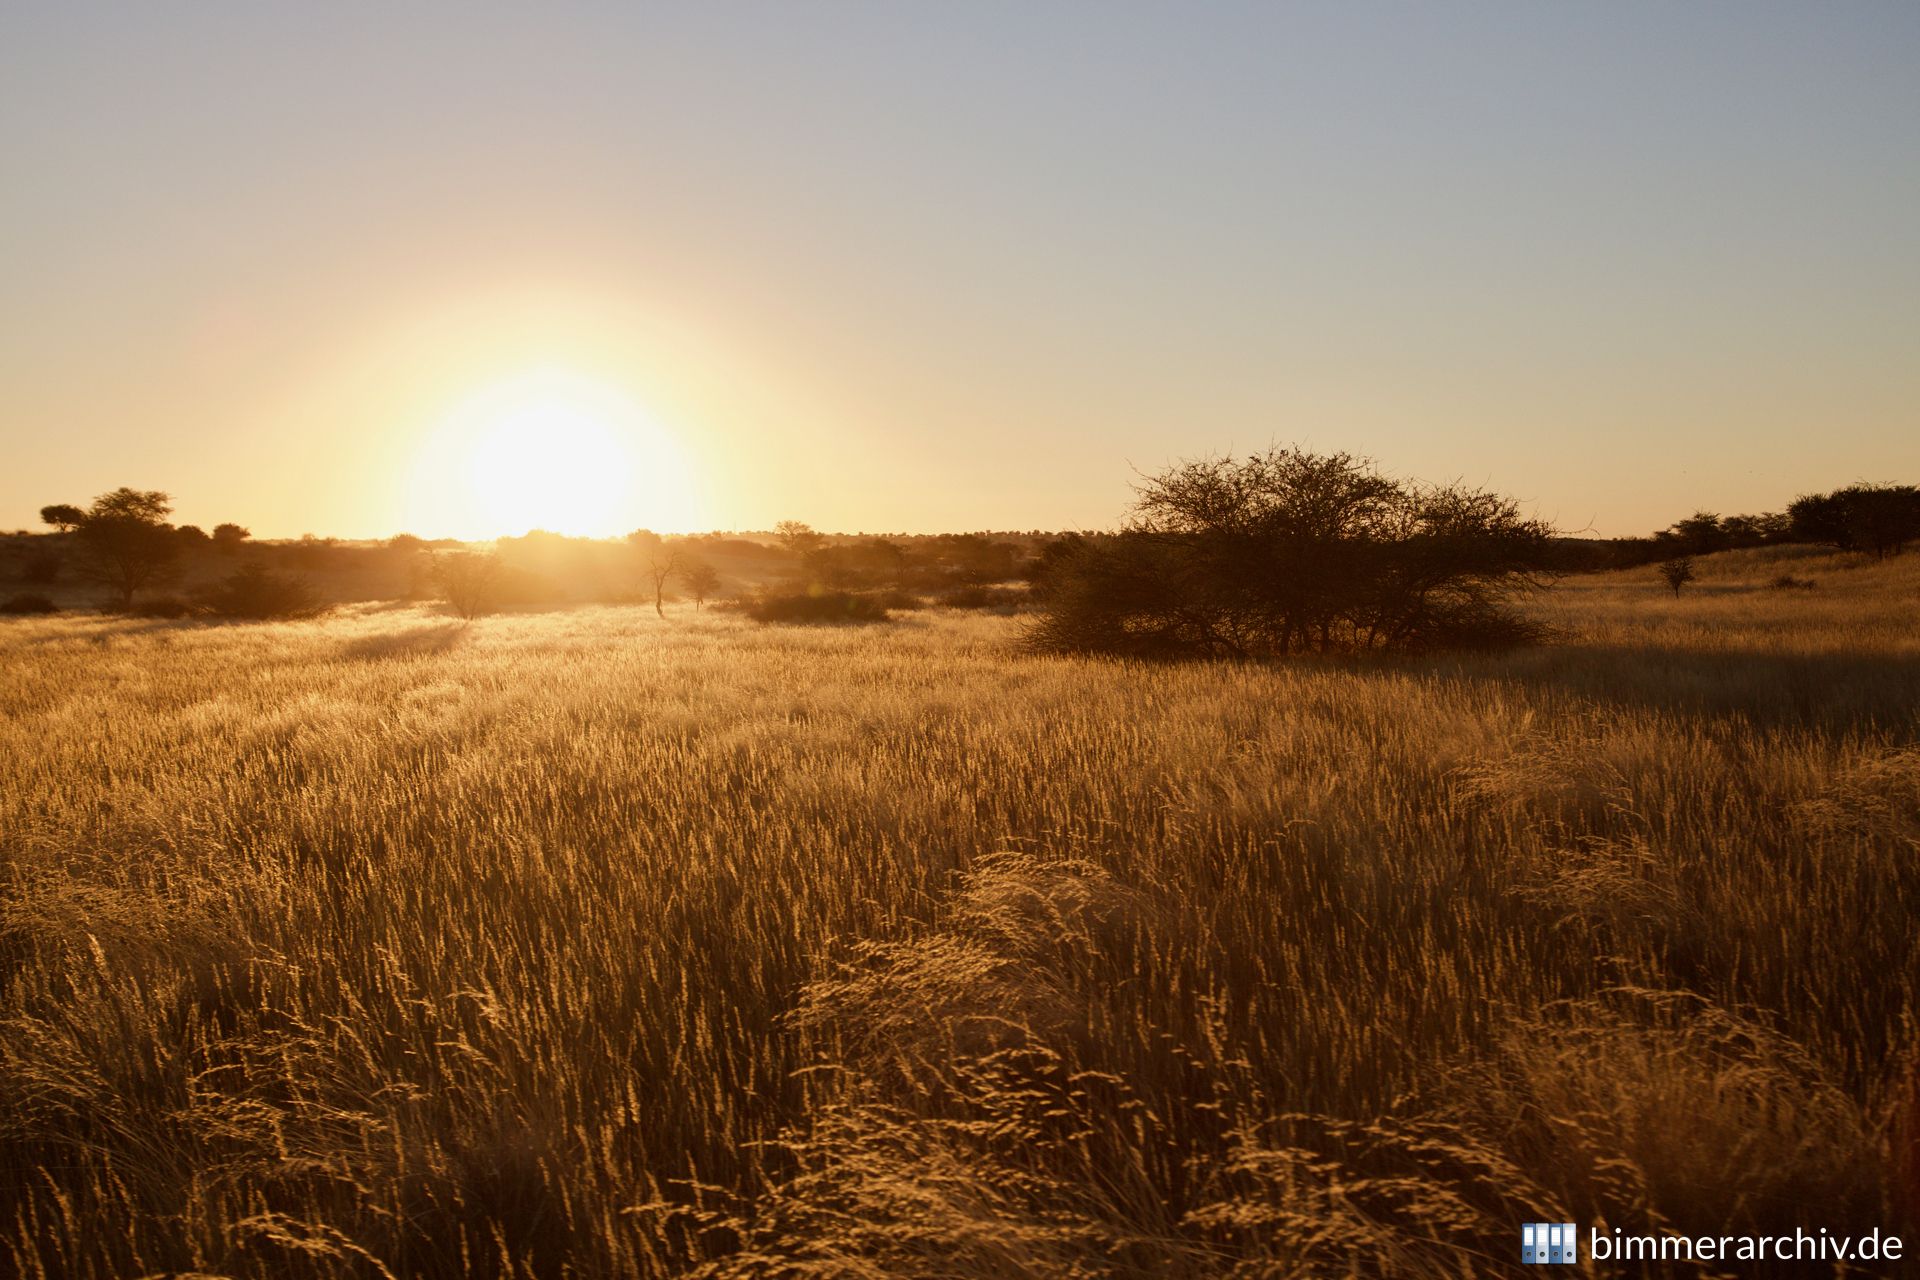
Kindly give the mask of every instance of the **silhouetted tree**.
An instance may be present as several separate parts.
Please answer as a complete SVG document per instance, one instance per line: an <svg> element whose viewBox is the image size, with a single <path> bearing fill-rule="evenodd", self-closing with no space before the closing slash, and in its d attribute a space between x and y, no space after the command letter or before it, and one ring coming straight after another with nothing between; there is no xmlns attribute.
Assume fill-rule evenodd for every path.
<svg viewBox="0 0 1920 1280"><path fill-rule="evenodd" d="M220 523L215 526L211 534L214 547L224 553L231 554L238 551L241 545L251 538L251 532L244 527L233 523Z"/></svg>
<svg viewBox="0 0 1920 1280"><path fill-rule="evenodd" d="M705 560L691 560L680 567L680 579L682 584L695 601L697 610L703 608L705 600L717 592L721 583L720 574Z"/></svg>
<svg viewBox="0 0 1920 1280"><path fill-rule="evenodd" d="M1719 550L1728 545L1728 539L1720 518L1717 513L1701 511L1688 518L1675 523L1672 527L1673 535L1689 553L1704 554Z"/></svg>
<svg viewBox="0 0 1920 1280"><path fill-rule="evenodd" d="M1669 586L1677 599L1683 587L1694 580L1696 576L1692 559L1684 555L1667 561L1659 567L1659 573L1663 581Z"/></svg>
<svg viewBox="0 0 1920 1280"><path fill-rule="evenodd" d="M42 519L75 535L75 570L82 579L109 588L123 611L131 607L138 591L164 580L172 570L180 548L173 529L164 520L171 511L170 497L161 491L141 491L124 487L97 497L86 511L63 504L42 509Z"/></svg>
<svg viewBox="0 0 1920 1280"><path fill-rule="evenodd" d="M1868 552L1881 559L1900 553L1906 543L1920 538L1920 488L1909 486L1856 484L1822 495L1806 495L1789 504L1788 513L1793 535L1801 540L1822 543L1846 550Z"/></svg>
<svg viewBox="0 0 1920 1280"><path fill-rule="evenodd" d="M1790 534L1789 518L1783 513L1729 515L1720 523L1728 545L1738 547L1758 546L1782 541Z"/></svg>
<svg viewBox="0 0 1920 1280"><path fill-rule="evenodd" d="M678 549L663 542L659 542L643 554L643 574L650 587L657 616L664 617L664 604L668 583L682 572L684 560Z"/></svg>
<svg viewBox="0 0 1920 1280"><path fill-rule="evenodd" d="M774 531L784 549L805 561L825 544L824 537L804 522L792 520L784 520L776 524Z"/></svg>
<svg viewBox="0 0 1920 1280"><path fill-rule="evenodd" d="M1509 642L1530 637L1533 627L1503 607L1512 595L1539 585L1553 565L1552 529L1521 515L1514 501L1486 492L1395 481L1352 455L1276 449L1239 459L1211 458L1183 464L1142 483L1129 527L1114 538L1091 539L1058 553L1043 595L1044 615L1029 638L1040 647L1148 654L1259 655L1346 649L1413 648Z"/></svg>
<svg viewBox="0 0 1920 1280"><path fill-rule="evenodd" d="M844 549L830 546L826 537L802 521L786 520L778 523L774 528L781 547L798 560L797 578L804 584L816 586L826 585L838 587L850 585L856 576L850 559L841 553Z"/></svg>
<svg viewBox="0 0 1920 1280"><path fill-rule="evenodd" d="M627 535L626 540L637 561L639 575L645 589L651 594L658 616L664 616L664 602L668 584L680 571L684 558L679 549L669 545L662 536L648 529L639 529Z"/></svg>
<svg viewBox="0 0 1920 1280"><path fill-rule="evenodd" d="M502 565L498 556L490 553L460 552L436 556L433 568L433 581L442 597L457 614L468 621L492 612L497 608Z"/></svg>
<svg viewBox="0 0 1920 1280"><path fill-rule="evenodd" d="M175 533L183 545L189 548L197 548L209 543L209 535L197 525L183 525L176 528Z"/></svg>

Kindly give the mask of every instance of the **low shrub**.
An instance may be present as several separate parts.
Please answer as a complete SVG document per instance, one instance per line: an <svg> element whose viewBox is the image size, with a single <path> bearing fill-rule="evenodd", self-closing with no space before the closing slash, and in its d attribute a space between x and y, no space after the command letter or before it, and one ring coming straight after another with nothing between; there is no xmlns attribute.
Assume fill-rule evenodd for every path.
<svg viewBox="0 0 1920 1280"><path fill-rule="evenodd" d="M498 553L482 554L464 552L436 557L429 571L430 581L455 614L469 621L495 611L500 605L500 583L503 565Z"/></svg>
<svg viewBox="0 0 1920 1280"><path fill-rule="evenodd" d="M249 563L230 575L204 596L207 609L217 616L235 619L273 619L307 617L319 613L322 607L313 588L303 579L274 571L258 563Z"/></svg>
<svg viewBox="0 0 1920 1280"><path fill-rule="evenodd" d="M1534 632L1512 607L1516 599L1544 585L1556 565L1555 534L1545 522L1525 516L1515 501L1490 492L1402 481L1386 476L1365 459L1278 448L1239 459L1218 457L1188 462L1144 481L1127 527L1115 536L1081 540L1055 556L1045 575L1040 614L1027 636L1030 647L1053 652L1093 652L1140 657L1274 657L1296 654L1490 647L1527 642Z"/></svg>
<svg viewBox="0 0 1920 1280"><path fill-rule="evenodd" d="M23 593L15 595L0 603L0 614L19 615L49 614L59 611L58 606L45 595L33 593Z"/></svg>
<svg viewBox="0 0 1920 1280"><path fill-rule="evenodd" d="M1697 575L1692 558L1688 556L1680 556L1662 563L1658 568L1658 575L1677 599L1683 587L1697 579Z"/></svg>
<svg viewBox="0 0 1920 1280"><path fill-rule="evenodd" d="M1811 590L1818 588L1818 582L1814 579L1797 577L1790 573L1782 573L1768 583L1769 588L1775 590Z"/></svg>
<svg viewBox="0 0 1920 1280"><path fill-rule="evenodd" d="M886 603L875 596L849 591L812 591L761 595L747 604L745 610L753 620L765 623L869 623L887 621L889 614Z"/></svg>

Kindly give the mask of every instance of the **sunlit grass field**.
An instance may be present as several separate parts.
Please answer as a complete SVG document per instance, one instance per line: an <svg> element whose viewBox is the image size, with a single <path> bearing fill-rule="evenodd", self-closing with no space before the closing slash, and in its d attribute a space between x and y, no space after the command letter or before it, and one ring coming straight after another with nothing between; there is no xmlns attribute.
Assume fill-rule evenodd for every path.
<svg viewBox="0 0 1920 1280"><path fill-rule="evenodd" d="M1646 571L1567 580L1532 604L1560 638L1526 652L1371 663L1150 666L1022 655L1019 618L930 610L861 629L759 626L737 615L619 607L455 622L419 608L357 606L316 622L230 626L74 617L0 622L0 1273L37 1277L216 1276L1476 1276L1516 1270L1522 1220L1688 1231L1900 1228L1920 1217L1920 561L1741 551L1712 558L1677 600ZM1817 587L1768 589L1788 570Z"/></svg>

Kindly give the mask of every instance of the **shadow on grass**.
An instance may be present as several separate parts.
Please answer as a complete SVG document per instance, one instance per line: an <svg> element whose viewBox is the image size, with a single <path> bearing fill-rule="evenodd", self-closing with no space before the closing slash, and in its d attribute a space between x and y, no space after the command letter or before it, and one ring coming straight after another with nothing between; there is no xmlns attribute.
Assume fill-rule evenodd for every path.
<svg viewBox="0 0 1920 1280"><path fill-rule="evenodd" d="M1831 652L1800 653L1712 652L1660 646L1611 647L1562 642L1495 655L1462 655L1391 664L1391 668L1448 678L1492 682L1599 703L1743 720L1763 728L1805 728L1829 734L1864 731L1888 734L1901 743L1920 740L1920 655Z"/></svg>
<svg viewBox="0 0 1920 1280"><path fill-rule="evenodd" d="M443 654L457 647L469 632L468 624L457 621L449 621L396 632L388 632L353 640L342 646L340 653L343 658L359 661L373 661Z"/></svg>

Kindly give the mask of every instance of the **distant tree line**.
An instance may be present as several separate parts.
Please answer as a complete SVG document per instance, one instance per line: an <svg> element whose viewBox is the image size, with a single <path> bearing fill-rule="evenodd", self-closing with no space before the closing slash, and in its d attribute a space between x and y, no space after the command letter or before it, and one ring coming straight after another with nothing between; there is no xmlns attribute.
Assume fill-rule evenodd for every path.
<svg viewBox="0 0 1920 1280"><path fill-rule="evenodd" d="M177 579L183 553L203 546L231 556L251 538L249 530L235 523L217 524L211 535L195 525L172 526L166 519L172 512L171 496L162 491L122 487L98 496L85 509L71 504L51 504L40 509L41 521L55 531L55 544L29 556L24 575L31 584L51 585L67 570L78 580L104 588L113 607L176 616L192 611L233 618L298 617L318 610L317 596L306 582L254 562L239 566L223 580L204 589L195 601L154 600L151 593Z"/></svg>
<svg viewBox="0 0 1920 1280"><path fill-rule="evenodd" d="M785 571L740 603L750 617L763 622L860 623L885 621L893 609L915 609L930 604L961 608L1017 609L1031 601L1030 586L1040 571L1046 549L1062 540L1039 531L997 534L983 532L929 535L827 535L798 520L786 520L774 526L775 541L786 562Z"/></svg>
<svg viewBox="0 0 1920 1280"><path fill-rule="evenodd" d="M670 537L640 528L617 541L569 537L542 530L496 540L490 550L472 550L460 545L424 557L426 584L457 614L466 620L503 610L556 607L576 603L645 601L663 618L666 604L684 594L699 609L724 589L724 578L703 554L714 546L731 542L763 555L767 548L710 537ZM429 550L428 544L411 538L412 550Z"/></svg>
<svg viewBox="0 0 1920 1280"><path fill-rule="evenodd" d="M785 616L883 617L888 603L919 605L922 593L939 602L978 607L1019 601L1047 536L1038 532L884 537L822 535L801 522L786 521L769 537L713 534L671 537L643 529L616 540L569 537L541 530L479 546L401 533L376 546L313 536L261 545L238 523L221 523L210 534L195 525L172 525L172 501L166 493L123 488L100 496L89 507L52 503L40 511L52 534L15 547L21 580L40 587L73 580L100 587L113 609L159 615L279 616L306 608L315 594L303 574L352 572L356 581L401 579L401 594L441 600L464 618L498 611L641 599L663 616L668 602L683 598L698 608L739 595L750 583L810 599L810 606L784 609ZM189 570L204 579L207 554L235 556L251 547L222 584L201 584L186 597L170 594ZM55 608L50 598L20 600L17 612ZM838 605L826 597L861 596L853 605Z"/></svg>
<svg viewBox="0 0 1920 1280"><path fill-rule="evenodd" d="M220 582L200 586L188 600L159 593L206 553L234 557L255 544L239 523L172 526L169 494L122 487L83 506L53 503L39 513L54 535L30 540L19 575L27 584L48 585L67 577L100 587L118 610L241 617L296 616L317 609L317 592L299 573L344 566L348 557L386 556L384 574L408 579L407 594L441 599L464 618L506 609L641 599L662 616L674 599L738 607L767 620L874 620L923 604L1041 610L1035 642L1043 647L1129 652L1243 654L1418 648L1523 638L1525 627L1505 605L1552 573L1658 564L1674 592L1693 578L1691 557L1732 549L1788 543L1816 544L1886 559L1920 539L1920 487L1863 483L1797 498L1782 512L1730 515L1700 511L1646 538L1583 541L1561 537L1494 493L1395 480L1352 455L1277 449L1240 458L1189 462L1145 481L1127 524L1118 532L829 535L789 519L766 536L666 536L642 529L620 540L573 538L543 531L497 540L488 551L402 533L375 547L311 536L252 549ZM13 613L55 607L46 597L23 595L5 603Z"/></svg>
<svg viewBox="0 0 1920 1280"><path fill-rule="evenodd" d="M1880 560L1898 554L1909 543L1920 539L1920 488L1909 486L1856 484L1822 495L1807 495L1796 500L1788 507L1789 526L1795 540L1832 546L1843 550L1870 553Z"/></svg>
<svg viewBox="0 0 1920 1280"><path fill-rule="evenodd" d="M889 589L938 593L1020 579L1030 567L1031 558L1022 543L982 533L925 535L910 540L876 536L831 539L804 523L788 520L774 527L781 546L795 561L803 585L833 589ZM1046 543L1046 535L1030 535L1021 541Z"/></svg>
<svg viewBox="0 0 1920 1280"><path fill-rule="evenodd" d="M1920 540L1920 489L1910 485L1856 483L1827 493L1809 494L1795 499L1783 512L1724 516L1703 510L1647 537L1562 543L1562 565L1570 570L1632 567L1728 550L1783 544L1821 545L1884 559L1898 554L1909 544Z"/></svg>

